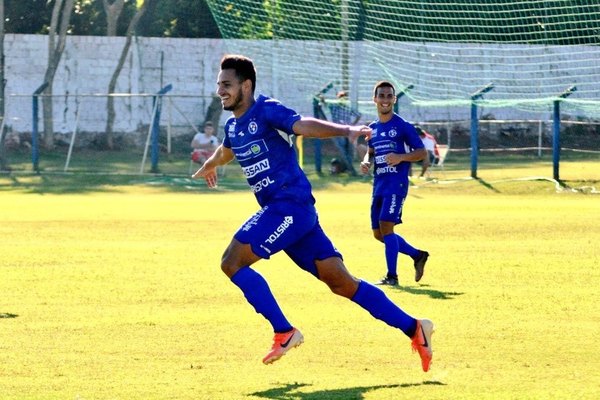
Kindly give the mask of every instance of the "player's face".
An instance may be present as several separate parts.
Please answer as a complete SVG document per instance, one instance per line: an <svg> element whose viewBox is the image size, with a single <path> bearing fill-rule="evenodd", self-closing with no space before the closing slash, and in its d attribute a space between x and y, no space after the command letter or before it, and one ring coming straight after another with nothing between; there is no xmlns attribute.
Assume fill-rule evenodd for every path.
<svg viewBox="0 0 600 400"><path fill-rule="evenodd" d="M223 109L229 111L235 111L241 108L243 103L243 97L242 84L237 77L234 69L226 69L220 71L217 83L217 94L221 99Z"/></svg>
<svg viewBox="0 0 600 400"><path fill-rule="evenodd" d="M377 90L373 100L377 108L378 114L383 115L389 114L393 112L393 107L396 101L396 96L395 96L393 88L389 87L379 87Z"/></svg>

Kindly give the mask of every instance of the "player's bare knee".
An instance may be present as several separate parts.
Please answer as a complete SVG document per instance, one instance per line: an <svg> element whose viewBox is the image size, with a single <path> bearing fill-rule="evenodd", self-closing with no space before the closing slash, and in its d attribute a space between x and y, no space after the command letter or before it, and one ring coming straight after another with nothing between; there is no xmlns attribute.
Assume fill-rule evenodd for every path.
<svg viewBox="0 0 600 400"><path fill-rule="evenodd" d="M228 247L225 251L222 257L221 262L221 270L230 278L240 269L239 264L236 260L236 257L233 256L233 252L231 251L231 247Z"/></svg>
<svg viewBox="0 0 600 400"><path fill-rule="evenodd" d="M329 275L324 279L322 279L328 286L333 293L342 297L351 298L357 290L358 285L359 281L354 278L345 270L342 270L338 273Z"/></svg>
<svg viewBox="0 0 600 400"><path fill-rule="evenodd" d="M381 242L383 242L383 237L380 231L378 230L373 230L373 237L377 240Z"/></svg>
<svg viewBox="0 0 600 400"><path fill-rule="evenodd" d="M334 294L347 298L351 298L353 294L353 292L349 290L348 289L346 285L337 285L339 286L330 287L330 288Z"/></svg>
<svg viewBox="0 0 600 400"><path fill-rule="evenodd" d="M347 298L351 298L354 294L358 286L359 281L352 276L348 271L340 258L336 257L332 257L324 260L315 261L317 267L319 279L326 284L334 294Z"/></svg>
<svg viewBox="0 0 600 400"><path fill-rule="evenodd" d="M221 269L227 276L231 278L239 269L240 268L235 265L230 263L226 263L224 259L221 264Z"/></svg>
<svg viewBox="0 0 600 400"><path fill-rule="evenodd" d="M342 278L344 279L339 279L333 282L328 282L329 287L332 292L337 295L347 298L351 298L355 293L357 288L357 284L355 284L351 278Z"/></svg>

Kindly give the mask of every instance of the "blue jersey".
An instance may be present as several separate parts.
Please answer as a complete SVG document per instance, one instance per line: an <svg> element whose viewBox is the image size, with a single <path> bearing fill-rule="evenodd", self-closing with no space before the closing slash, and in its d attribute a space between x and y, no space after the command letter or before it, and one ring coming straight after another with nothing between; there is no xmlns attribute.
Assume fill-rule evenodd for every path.
<svg viewBox="0 0 600 400"><path fill-rule="evenodd" d="M410 168L410 162L402 162L394 166L389 166L385 161L385 156L390 153L405 154L415 149L424 148L423 142L418 135L413 125L404 120L395 113L390 121L383 123L378 120L373 122L369 126L372 130L371 138L368 142L369 149L373 149L374 155L374 182L373 195L406 194L408 189L408 176Z"/></svg>
<svg viewBox="0 0 600 400"><path fill-rule="evenodd" d="M302 117L273 98L260 95L252 106L240 118L230 117L225 124L225 135L223 146L231 149L242 168L244 174L261 208L275 200L292 200L314 204L310 183L298 163L296 153L292 139L293 134L292 125Z"/></svg>

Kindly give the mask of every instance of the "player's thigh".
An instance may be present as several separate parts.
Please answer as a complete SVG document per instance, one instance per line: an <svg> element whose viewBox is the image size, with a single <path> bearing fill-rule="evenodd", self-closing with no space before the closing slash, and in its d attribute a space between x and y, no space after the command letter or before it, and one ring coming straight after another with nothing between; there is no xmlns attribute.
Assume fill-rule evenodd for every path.
<svg viewBox="0 0 600 400"><path fill-rule="evenodd" d="M317 261L333 258L337 258L342 259L342 255L335 247L332 242L324 232L320 225L317 221L311 230L305 235L297 241L285 249L286 254L301 268L320 279L319 272L317 266Z"/></svg>
<svg viewBox="0 0 600 400"><path fill-rule="evenodd" d="M381 206L379 209L378 221L384 221L391 222L395 224L399 224L402 223L402 212L405 199L407 195L401 194L390 194L388 195L382 196L381 202Z"/></svg>
<svg viewBox="0 0 600 400"><path fill-rule="evenodd" d="M313 206L291 202L275 202L264 207L253 215L242 225L234 235L234 239L243 244L249 245L253 253L261 258L268 259L273 255L295 243L309 232L317 222L316 212Z"/></svg>
<svg viewBox="0 0 600 400"><path fill-rule="evenodd" d="M374 231L379 229L379 223L380 219L381 209L383 205L383 196L379 196L373 195L371 202L370 216L371 222L371 227Z"/></svg>

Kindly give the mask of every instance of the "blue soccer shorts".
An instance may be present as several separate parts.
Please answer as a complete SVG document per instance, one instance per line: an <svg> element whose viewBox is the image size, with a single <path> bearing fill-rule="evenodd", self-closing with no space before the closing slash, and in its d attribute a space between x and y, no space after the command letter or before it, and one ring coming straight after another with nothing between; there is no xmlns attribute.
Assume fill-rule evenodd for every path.
<svg viewBox="0 0 600 400"><path fill-rule="evenodd" d="M243 244L250 244L253 252L261 258L268 259L274 254L282 250L299 266L303 269L318 277L315 260L321 260L332 257L342 257L320 226L316 209L312 204L302 204L290 201L277 201L267 205L250 217L235 233L234 238Z"/></svg>
<svg viewBox="0 0 600 400"><path fill-rule="evenodd" d="M393 222L395 224L402 224L402 211L406 195L398 194L389 194L387 195L375 195L372 197L371 210L371 225L372 229L379 229L381 221Z"/></svg>

